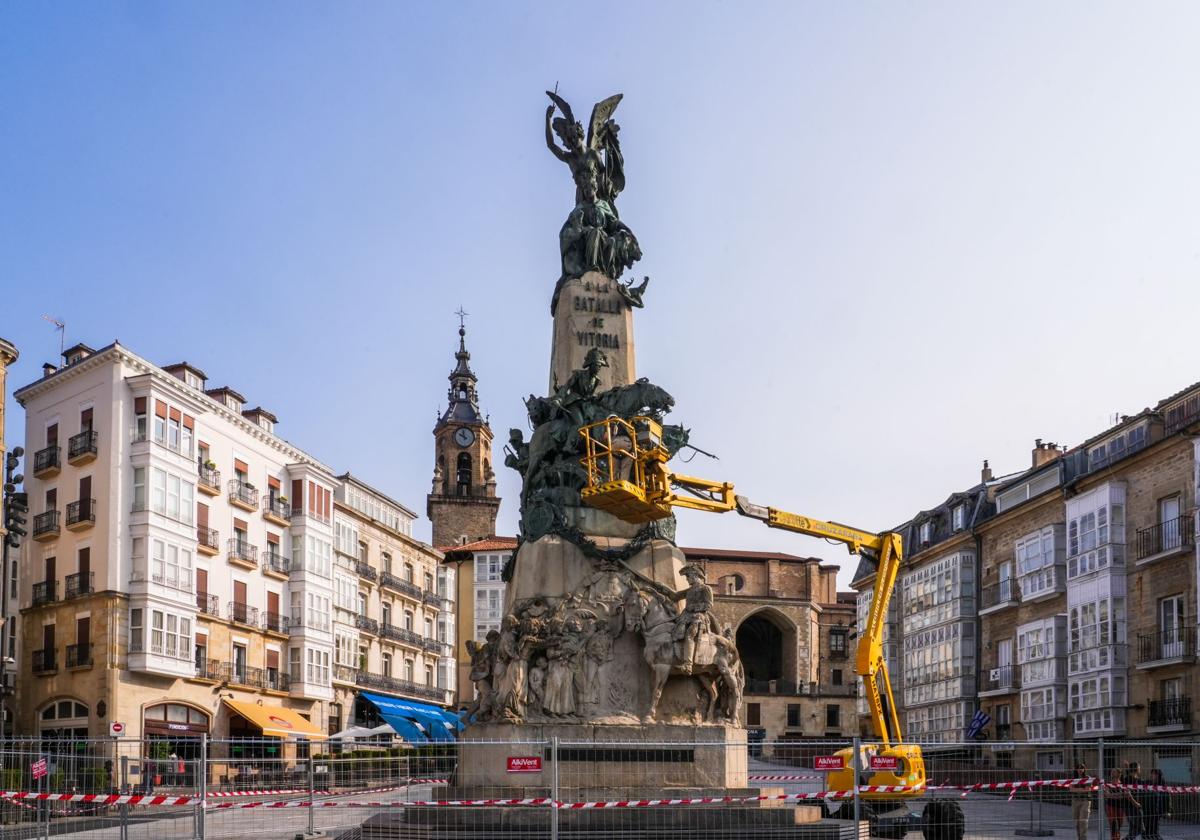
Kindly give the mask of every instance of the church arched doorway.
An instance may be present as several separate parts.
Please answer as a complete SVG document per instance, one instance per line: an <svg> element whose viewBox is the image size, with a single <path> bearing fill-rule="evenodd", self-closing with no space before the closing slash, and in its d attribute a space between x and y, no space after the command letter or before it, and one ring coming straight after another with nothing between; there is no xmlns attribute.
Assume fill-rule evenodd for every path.
<svg viewBox="0 0 1200 840"><path fill-rule="evenodd" d="M774 693L784 690L783 685L794 685L796 632L794 626L783 617L768 610L762 610L745 619L738 628L736 635L736 644L746 676L746 693Z"/></svg>

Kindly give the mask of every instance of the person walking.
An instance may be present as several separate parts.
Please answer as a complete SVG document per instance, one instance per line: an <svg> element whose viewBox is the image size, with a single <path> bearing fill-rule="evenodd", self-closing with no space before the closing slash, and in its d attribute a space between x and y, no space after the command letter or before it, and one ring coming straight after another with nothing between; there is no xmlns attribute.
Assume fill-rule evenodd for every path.
<svg viewBox="0 0 1200 840"><path fill-rule="evenodd" d="M1166 791L1152 789L1145 792L1143 799L1145 804L1142 819L1143 839L1148 840L1162 840L1159 830L1161 817L1170 816L1170 795ZM1153 768L1150 772L1149 784L1157 788L1162 788L1165 784L1164 777L1161 769Z"/></svg>
<svg viewBox="0 0 1200 840"><path fill-rule="evenodd" d="M1091 800L1095 788L1092 783L1085 765L1081 762L1075 766L1075 777L1078 783L1070 786L1069 790L1072 808L1072 817L1078 840L1087 840L1087 833L1091 810Z"/></svg>
<svg viewBox="0 0 1200 840"><path fill-rule="evenodd" d="M1122 840L1121 831L1125 814L1140 810L1140 806L1124 786L1122 772L1120 768L1113 767L1106 785L1105 798L1105 816L1107 820L1111 840Z"/></svg>
<svg viewBox="0 0 1200 840"><path fill-rule="evenodd" d="M1143 834L1142 819L1142 814L1144 810L1144 792L1138 788L1142 785L1139 762L1131 761L1122 781L1130 787L1126 791L1139 807L1132 809L1128 809L1127 814L1129 826L1125 840L1136 840Z"/></svg>

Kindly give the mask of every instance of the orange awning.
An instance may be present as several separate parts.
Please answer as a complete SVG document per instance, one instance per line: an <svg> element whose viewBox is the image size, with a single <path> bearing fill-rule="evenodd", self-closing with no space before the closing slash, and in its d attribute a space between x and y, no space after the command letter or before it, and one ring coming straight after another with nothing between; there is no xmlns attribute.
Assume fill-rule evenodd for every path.
<svg viewBox="0 0 1200 840"><path fill-rule="evenodd" d="M285 708L231 700L222 701L235 712L260 728L264 735L279 737L292 737L323 741L328 735L296 712Z"/></svg>

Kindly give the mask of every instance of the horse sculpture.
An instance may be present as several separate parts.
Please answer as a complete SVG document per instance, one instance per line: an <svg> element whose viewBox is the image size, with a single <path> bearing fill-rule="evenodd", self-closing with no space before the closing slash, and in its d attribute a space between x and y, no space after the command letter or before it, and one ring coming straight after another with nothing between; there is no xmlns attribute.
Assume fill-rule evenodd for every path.
<svg viewBox="0 0 1200 840"><path fill-rule="evenodd" d="M642 722L653 722L667 680L671 675L697 677L710 699L704 720L712 724L719 699L724 694L723 712L726 718L737 724L744 685L744 673L734 643L718 633L707 633L710 644L697 645L695 660L690 671L686 669L674 637L676 613L671 606L651 593L632 591L625 605L626 629L641 633L644 643L644 658L653 673L651 700Z"/></svg>

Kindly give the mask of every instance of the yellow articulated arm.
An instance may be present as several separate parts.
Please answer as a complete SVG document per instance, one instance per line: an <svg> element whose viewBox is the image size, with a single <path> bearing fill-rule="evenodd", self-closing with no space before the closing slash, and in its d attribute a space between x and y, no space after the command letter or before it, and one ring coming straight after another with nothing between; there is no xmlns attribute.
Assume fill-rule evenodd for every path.
<svg viewBox="0 0 1200 840"><path fill-rule="evenodd" d="M765 522L770 527L838 541L846 545L850 553L877 557L876 578L870 612L859 643L856 658L856 672L862 679L875 733L887 747L892 741L903 742L902 733L887 670L882 641L887 612L902 557L902 540L897 533L875 534L838 523L813 519L773 508L754 504L742 496L736 496L736 508L739 514ZM879 682L881 676L883 685L881 694Z"/></svg>

